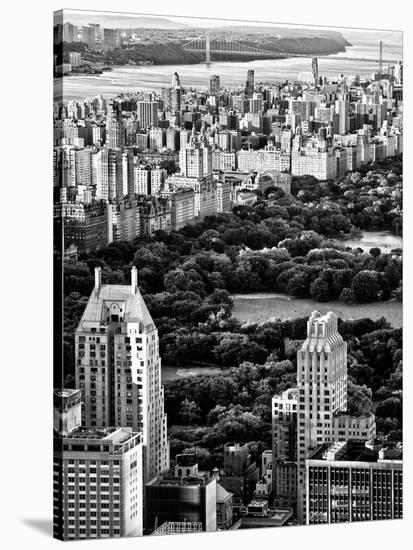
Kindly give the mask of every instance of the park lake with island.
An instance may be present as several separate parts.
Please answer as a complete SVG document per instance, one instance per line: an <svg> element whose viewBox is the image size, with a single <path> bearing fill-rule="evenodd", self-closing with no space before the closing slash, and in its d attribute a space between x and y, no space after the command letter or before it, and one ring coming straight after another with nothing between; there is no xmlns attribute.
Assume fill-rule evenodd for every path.
<svg viewBox="0 0 413 550"><path fill-rule="evenodd" d="M385 302L379 302L356 304L349 305L337 300L321 303L309 298L295 298L283 293L267 292L255 292L244 294L232 294L233 303L232 316L244 323L263 323L276 319L291 319L309 316L315 309L323 314L333 310L341 319L350 320L365 318L376 320L384 317L395 328L401 328L403 324L403 311L402 302L393 298ZM383 253L402 248L402 237L391 233L390 231L383 230L381 231L365 231L357 238L351 238L339 242L353 248L361 248L366 252L375 247L380 248ZM162 366L162 382L178 379L197 376L215 376L223 372L222 368L216 365L200 363L185 367Z"/></svg>

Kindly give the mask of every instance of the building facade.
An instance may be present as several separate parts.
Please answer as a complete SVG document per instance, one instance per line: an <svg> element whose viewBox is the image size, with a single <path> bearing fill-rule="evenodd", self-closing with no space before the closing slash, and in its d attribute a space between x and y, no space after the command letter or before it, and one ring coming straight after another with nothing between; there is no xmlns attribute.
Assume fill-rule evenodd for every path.
<svg viewBox="0 0 413 550"><path fill-rule="evenodd" d="M150 533L166 522L181 522L202 523L202 531L216 531L217 526L216 515L216 497L217 489L215 477L205 473L189 476L178 476L171 474L165 474L154 479L146 484L145 493L146 520L145 525L146 532Z"/></svg>
<svg viewBox="0 0 413 550"><path fill-rule="evenodd" d="M100 268L95 268L95 285L75 333L76 387L81 389L85 398L83 425L93 427L124 426L142 434L143 456L143 473L145 482L153 478L169 466L169 447L167 438L163 388L161 384L161 363L157 330L140 293L137 280L137 269L132 267L131 286L123 285L102 285Z"/></svg>
<svg viewBox="0 0 413 550"><path fill-rule="evenodd" d="M89 252L106 246L111 241L110 232L110 212L106 201L96 201L90 204L83 204L79 202L67 202L55 203L54 208L54 215L55 223L60 224L62 228L65 249L73 244L77 246L80 251Z"/></svg>
<svg viewBox="0 0 413 550"><path fill-rule="evenodd" d="M185 226L194 222L195 218L195 191L190 188L181 188L173 192L170 197L171 205L171 222L172 230L176 231Z"/></svg>
<svg viewBox="0 0 413 550"><path fill-rule="evenodd" d="M277 395L272 398L272 437L273 447L272 451L273 463L273 481L274 503L277 506L286 506L295 508L297 497L297 427L298 391L295 387L287 390L280 395Z"/></svg>
<svg viewBox="0 0 413 550"><path fill-rule="evenodd" d="M299 523L305 523L306 507L306 457L323 443L344 441L349 434L355 435L360 439L366 441L375 436L375 425L374 414L370 418L354 416L347 413L347 345L338 331L337 324L338 318L332 311L323 316L318 312L312 312L307 325L307 337L297 355L298 416L297 421L297 514Z"/></svg>
<svg viewBox="0 0 413 550"><path fill-rule="evenodd" d="M80 389L63 389L54 391L54 446L53 469L53 531L56 538L68 540L119 537L124 536L139 536L143 534L142 450L141 435L133 432L131 428L80 428L82 402Z"/></svg>
<svg viewBox="0 0 413 550"><path fill-rule="evenodd" d="M306 515L308 524L333 523L393 519L401 519L403 515L403 475L402 448L382 448L377 451L368 448L364 441L350 440L350 441L324 445L311 454L306 461L307 481Z"/></svg>

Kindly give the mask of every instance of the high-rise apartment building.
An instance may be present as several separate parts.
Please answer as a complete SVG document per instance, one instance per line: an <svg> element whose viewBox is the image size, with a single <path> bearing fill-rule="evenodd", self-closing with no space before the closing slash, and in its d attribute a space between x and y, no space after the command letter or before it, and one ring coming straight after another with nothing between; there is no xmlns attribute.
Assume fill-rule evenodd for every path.
<svg viewBox="0 0 413 550"><path fill-rule="evenodd" d="M272 471L272 475L274 498L274 505L281 506L295 507L297 496L297 420L298 392L296 388L292 388L285 391L280 395L275 395L272 399L272 458L273 462Z"/></svg>
<svg viewBox="0 0 413 550"><path fill-rule="evenodd" d="M242 503L247 504L252 498L257 483L259 479L259 469L256 463L251 461L250 453L247 444L230 442L224 445L224 461L223 474L220 478L220 484L228 491L234 495L234 501L238 504Z"/></svg>
<svg viewBox="0 0 413 550"><path fill-rule="evenodd" d="M152 127L152 126L157 127L158 125L158 103L151 101L139 101L137 104L138 114L138 118L140 125L141 129L146 129Z"/></svg>
<svg viewBox="0 0 413 550"><path fill-rule="evenodd" d="M171 212L172 230L176 231L188 224L194 223L195 217L195 191L191 188L180 188L170 195L171 207Z"/></svg>
<svg viewBox="0 0 413 550"><path fill-rule="evenodd" d="M218 150L214 150L212 153L212 164L213 170L228 171L232 171L236 169L237 157L235 152L229 152Z"/></svg>
<svg viewBox="0 0 413 550"><path fill-rule="evenodd" d="M126 145L126 135L124 126L123 121L115 117L108 117L106 127L106 143L109 148L113 148L122 147Z"/></svg>
<svg viewBox="0 0 413 550"><path fill-rule="evenodd" d="M216 210L218 213L229 212L231 205L231 194L230 183L223 178L223 179L216 182L216 199L217 201Z"/></svg>
<svg viewBox="0 0 413 550"><path fill-rule="evenodd" d="M242 150L237 152L237 166L240 171L247 171L254 170L258 171L273 170L281 172L290 170L291 162L290 153L282 151L269 144L262 149L258 150Z"/></svg>
<svg viewBox="0 0 413 550"><path fill-rule="evenodd" d="M316 142L312 141L301 147L293 147L291 155L291 173L296 176L311 175L322 181L333 179L337 176L337 167L335 151L332 147L319 146Z"/></svg>
<svg viewBox="0 0 413 550"><path fill-rule="evenodd" d="M337 317L332 311L323 316L317 311L312 313L307 324L307 337L297 355L297 379L298 397L297 440L297 514L299 523L305 523L305 508L307 483L305 462L309 454L324 443L342 441L351 438L367 441L375 437L375 419L373 413L362 416L353 416L347 412L347 346L337 328Z"/></svg>
<svg viewBox="0 0 413 550"><path fill-rule="evenodd" d="M68 22L67 22L63 24L63 35L62 37L64 42L77 42L78 40L78 27Z"/></svg>
<svg viewBox="0 0 413 550"><path fill-rule="evenodd" d="M108 161L108 200L111 201L122 200L124 193L124 185L123 170L124 172L122 152L120 149L109 149L108 152L107 163Z"/></svg>
<svg viewBox="0 0 413 550"><path fill-rule="evenodd" d="M166 88L162 88L162 92L161 94L164 108L169 112L174 113L180 113L181 109L182 97L182 88L180 84L180 80L179 76L177 72L175 72L172 77L171 87Z"/></svg>
<svg viewBox="0 0 413 550"><path fill-rule="evenodd" d="M54 536L62 540L105 538L128 536L139 536L143 534L142 456L141 434L132 432L132 428L84 428L78 427L66 435L56 436L54 442Z"/></svg>
<svg viewBox="0 0 413 550"><path fill-rule="evenodd" d="M247 77L245 91L245 96L248 98L252 97L254 90L255 86L254 77L254 71L253 69L249 69L247 73Z"/></svg>
<svg viewBox="0 0 413 550"><path fill-rule="evenodd" d="M80 202L73 202L63 201L54 205L54 213L55 223L62 228L65 250L72 244L77 246L80 251L89 252L106 246L111 241L110 228L110 214L106 201L95 201L89 204L85 204Z"/></svg>
<svg viewBox="0 0 413 550"><path fill-rule="evenodd" d="M119 48L121 44L120 33L119 29L107 28L103 28L103 43L104 49L109 50Z"/></svg>
<svg viewBox="0 0 413 550"><path fill-rule="evenodd" d="M165 130L161 128L151 128L149 131L149 147L150 149L155 151L159 150L163 148L165 144Z"/></svg>
<svg viewBox="0 0 413 550"><path fill-rule="evenodd" d="M188 144L183 149L182 146L179 156L179 163L182 176L193 178L200 178L212 175L212 150L210 146L200 141L195 134L195 130L193 129L191 137Z"/></svg>
<svg viewBox="0 0 413 550"><path fill-rule="evenodd" d="M109 197L108 163L108 148L103 148L91 154L91 160L92 184L94 186L96 198L108 201Z"/></svg>
<svg viewBox="0 0 413 550"><path fill-rule="evenodd" d="M297 457L297 416L298 392L296 388L292 388L285 391L280 395L275 395L272 399L272 414L273 446L272 452L273 454L273 459L295 461Z"/></svg>
<svg viewBox="0 0 413 550"><path fill-rule="evenodd" d="M212 75L210 78L210 95L215 97L219 96L220 88L221 87L220 82L220 76L218 75Z"/></svg>
<svg viewBox="0 0 413 550"><path fill-rule="evenodd" d="M159 351L158 333L140 292L137 280L137 269L132 267L131 286L102 284L100 267L95 269L95 285L76 331L75 338L76 370L76 386L82 390L85 396L84 425L93 427L124 426L142 434L144 482L152 479L169 466L169 448L167 440L166 423Z"/></svg>
<svg viewBox="0 0 413 550"><path fill-rule="evenodd" d="M79 67L82 63L82 59L81 54L80 52L69 52L69 62L73 68Z"/></svg>
<svg viewBox="0 0 413 550"><path fill-rule="evenodd" d="M332 312L322 316L319 312L313 312L307 323L307 337L297 355L298 418L297 435L298 487L298 506L297 513L300 523L305 523L305 494L306 490L305 463L309 450L314 449L332 438L333 415L340 411L345 411L347 407L347 345L338 331L337 324L337 316Z"/></svg>
<svg viewBox="0 0 413 550"><path fill-rule="evenodd" d="M344 99L336 100L335 107L335 111L339 116L339 133L346 135L349 131L349 109L350 105L349 101Z"/></svg>
<svg viewBox="0 0 413 550"><path fill-rule="evenodd" d="M178 151L180 147L179 144L179 133L177 129L173 128L168 128L166 131L166 148L172 151Z"/></svg>
<svg viewBox="0 0 413 550"><path fill-rule="evenodd" d="M136 199L134 198L125 198L109 205L111 211L112 241L131 241L140 235L140 211Z"/></svg>
<svg viewBox="0 0 413 550"><path fill-rule="evenodd" d="M65 388L54 392L53 396L54 408L54 452L53 475L53 526L54 536L62 540L69 540L142 535L142 447L140 434L133 433L130 428L81 428L82 390Z"/></svg>
<svg viewBox="0 0 413 550"><path fill-rule="evenodd" d="M403 467L401 447L372 449L363 441L351 440L349 441L323 445L313 452L306 461L307 496L306 501L306 509L307 524L333 523L393 519L401 519L403 515Z"/></svg>
<svg viewBox="0 0 413 550"><path fill-rule="evenodd" d="M68 159L69 163L68 167L70 176L69 185L75 187L81 185L86 187L90 186L92 181L91 170L91 162L92 148L70 148Z"/></svg>

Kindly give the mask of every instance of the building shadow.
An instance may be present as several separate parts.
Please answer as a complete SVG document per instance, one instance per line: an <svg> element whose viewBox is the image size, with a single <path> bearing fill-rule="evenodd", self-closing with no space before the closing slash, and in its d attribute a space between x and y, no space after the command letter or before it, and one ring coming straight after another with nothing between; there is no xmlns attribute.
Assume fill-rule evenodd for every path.
<svg viewBox="0 0 413 550"><path fill-rule="evenodd" d="M53 533L53 523L52 519L21 519L22 523L32 528L45 535L52 537Z"/></svg>

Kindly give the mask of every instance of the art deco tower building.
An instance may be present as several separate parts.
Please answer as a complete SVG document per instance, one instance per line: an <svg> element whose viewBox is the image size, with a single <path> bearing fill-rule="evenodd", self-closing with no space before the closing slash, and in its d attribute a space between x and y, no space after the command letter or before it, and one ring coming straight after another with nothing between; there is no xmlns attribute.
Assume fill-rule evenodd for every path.
<svg viewBox="0 0 413 550"><path fill-rule="evenodd" d="M181 172L184 177L195 178L212 177L212 150L210 146L201 141L195 133L195 129L193 128L189 141L180 151L179 162Z"/></svg>
<svg viewBox="0 0 413 550"><path fill-rule="evenodd" d="M76 387L81 389L84 397L84 417L83 422L85 426L109 427L114 426L129 427L142 434L144 483L148 482L169 467L169 448L167 440L167 423L164 411L164 395L161 383L161 363L157 330L138 288L137 279L137 269L132 267L131 286L121 285L106 285L101 283L101 268L95 268L95 285L76 331L75 340L76 352Z"/></svg>
<svg viewBox="0 0 413 550"><path fill-rule="evenodd" d="M305 490L306 486L305 471L305 462L308 452L333 438L334 420L334 415L341 411L345 411L347 406L347 345L337 330L337 317L332 311L323 316L318 312L312 312L307 324L307 337L297 355L298 416L297 436L298 496L297 516L300 523L305 523Z"/></svg>

